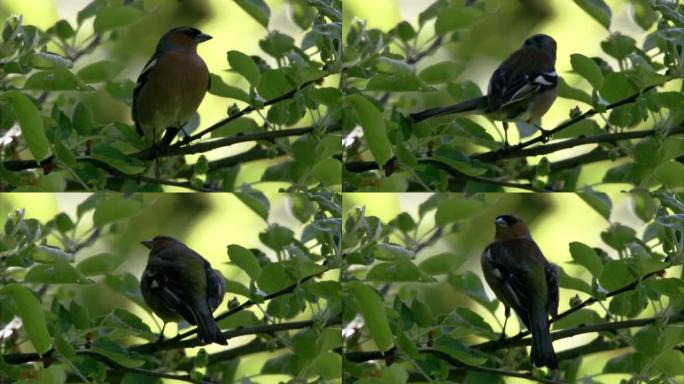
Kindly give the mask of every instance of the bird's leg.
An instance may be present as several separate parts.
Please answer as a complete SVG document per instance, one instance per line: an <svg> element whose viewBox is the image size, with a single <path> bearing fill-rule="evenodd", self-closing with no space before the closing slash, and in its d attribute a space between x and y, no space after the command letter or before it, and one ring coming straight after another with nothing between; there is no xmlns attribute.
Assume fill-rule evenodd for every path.
<svg viewBox="0 0 684 384"><path fill-rule="evenodd" d="M181 131L183 135L182 141L182 144L186 144L189 143L190 139L190 135L184 130L182 124L179 128L180 132Z"/></svg>
<svg viewBox="0 0 684 384"><path fill-rule="evenodd" d="M505 307L505 319L504 324L502 328L502 332L500 336L499 341L500 341L505 339L505 331L507 323L507 321L510 316L510 307L506 306Z"/></svg>
<svg viewBox="0 0 684 384"><path fill-rule="evenodd" d="M508 132L508 122L503 121L504 139L504 149L507 149L508 147L507 130Z"/></svg>
<svg viewBox="0 0 684 384"><path fill-rule="evenodd" d="M164 330L167 323L168 322L164 321L158 340L157 339L156 344L158 344L162 342L164 338Z"/></svg>
<svg viewBox="0 0 684 384"><path fill-rule="evenodd" d="M548 130L544 129L539 125L538 124L534 124L534 125L541 133L542 141L545 143L549 141L552 135L551 130Z"/></svg>

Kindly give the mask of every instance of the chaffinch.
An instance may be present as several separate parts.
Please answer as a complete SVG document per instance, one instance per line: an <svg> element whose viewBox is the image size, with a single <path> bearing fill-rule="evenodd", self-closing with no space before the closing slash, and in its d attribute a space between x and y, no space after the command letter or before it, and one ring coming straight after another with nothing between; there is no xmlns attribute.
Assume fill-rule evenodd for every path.
<svg viewBox="0 0 684 384"><path fill-rule="evenodd" d="M495 240L487 246L481 256L481 264L485 279L497 297L505 306L505 320L501 337L505 337L505 327L512 308L525 326L531 331L532 337L530 360L535 366L545 366L555 370L558 366L549 331L548 315L557 316L559 297L558 279L555 265L548 262L539 248L532 238L527 226L520 218L510 215L500 215L495 220L496 231Z"/></svg>
<svg viewBox="0 0 684 384"><path fill-rule="evenodd" d="M169 31L162 36L153 55L139 75L133 94L132 115L138 133L143 136L147 145L164 147L169 145L177 133L196 111L210 85L210 76L206 65L196 50L197 45L212 38L195 28L189 27L177 27ZM166 134L162 140L162 134L166 129Z"/></svg>
<svg viewBox="0 0 684 384"><path fill-rule="evenodd" d="M521 121L539 126L541 118L549 109L557 96L558 77L555 71L556 51L556 41L546 34L538 34L530 37L526 40L521 48L511 54L494 72L489 80L488 91L487 95L477 98L467 100L451 106L426 110L415 114L411 114L411 118L416 122L435 116L457 113L483 114L489 118L504 121L505 145L508 145L507 130L509 121Z"/></svg>
<svg viewBox="0 0 684 384"><path fill-rule="evenodd" d="M210 263L197 253L179 241L167 236L156 236L152 240L142 241L143 245L150 249L148 262L140 281L141 292L146 303L164 322L160 337L162 338L165 325L169 321L180 321L184 319L190 324L198 326L198 334L201 342L205 344L213 342L226 345L227 341L213 318L212 313L221 303L225 290L225 284L222 275L217 271L212 269Z"/></svg>

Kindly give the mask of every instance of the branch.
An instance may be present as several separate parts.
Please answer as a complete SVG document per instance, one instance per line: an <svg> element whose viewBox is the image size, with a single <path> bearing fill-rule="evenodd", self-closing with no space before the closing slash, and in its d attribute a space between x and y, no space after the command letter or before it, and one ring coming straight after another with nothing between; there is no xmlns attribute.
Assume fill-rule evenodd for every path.
<svg viewBox="0 0 684 384"><path fill-rule="evenodd" d="M148 149L130 155L143 159L149 160L155 158L201 153L207 152L214 149L229 146L234 144L262 140L268 140L272 141L277 138L293 136L298 136L310 133L315 129L312 127L305 127L303 128L298 128L252 133L242 134L235 136L226 137L210 141L182 147L172 146L167 150L156 153L156 156L152 156L152 152Z"/></svg>
<svg viewBox="0 0 684 384"><path fill-rule="evenodd" d="M191 136L185 141L174 144L171 148L177 148L190 142L194 141L236 119L259 109L293 97L295 95L301 90L314 83L321 81L326 78L329 74L325 74L319 78L305 82L298 87L278 97L266 101L258 108L251 106L251 105L244 108L238 112L223 119L200 132Z"/></svg>
<svg viewBox="0 0 684 384"><path fill-rule="evenodd" d="M295 329L308 328L314 324L314 320L306 320L287 323L273 324L269 324L233 329L228 331L222 332L226 339L229 339L241 336L257 334L272 334L276 332ZM144 344L132 347L130 350L140 352L147 352L152 351L185 348L189 348L203 345L197 337L189 340L183 340L170 344L165 344L151 348L146 346L149 344Z"/></svg>
<svg viewBox="0 0 684 384"><path fill-rule="evenodd" d="M145 351L161 349L168 349L174 347L166 347L170 345L176 346L181 340L186 338L189 336L197 333L197 327L179 334L172 338L161 342L153 342L137 345L132 347L132 350L141 351ZM318 276L326 271L307 276L303 278L291 285L268 295L258 302L263 302L292 292L302 284L311 279ZM214 318L217 322L221 320L244 310L256 304L257 303L250 299L236 307L231 309Z"/></svg>
<svg viewBox="0 0 684 384"><path fill-rule="evenodd" d="M560 124L551 130L544 131L541 135L520 144L508 148L495 150L478 155L481 160L488 161L494 161L509 157L511 152L517 152L525 148L537 143L546 141L555 134L575 124L576 123L600 113L634 102L643 94L674 79L674 77L661 83L649 86L630 96L618 101L598 110L593 108Z"/></svg>
<svg viewBox="0 0 684 384"><path fill-rule="evenodd" d="M588 144L607 143L614 143L618 141L653 136L661 132L663 130L654 129L649 130L645 130L590 136L584 136L560 142L537 146L532 148L517 150L519 151L510 151L502 154L496 159L502 159L543 155L566 149ZM684 133L684 126L679 126L669 131L666 136L671 136ZM473 158L486 160L488 153L473 156Z"/></svg>
<svg viewBox="0 0 684 384"><path fill-rule="evenodd" d="M409 64L415 64L427 56L435 52L439 48L443 41L443 35L439 35L433 42L429 47L412 57L407 58L406 62Z"/></svg>
<svg viewBox="0 0 684 384"><path fill-rule="evenodd" d="M580 309L597 302L605 299L636 288L642 281L654 275L664 272L668 267L645 274L633 282L622 287L609 292L599 300L593 296L588 298L579 304L568 309L550 320L549 325L561 319L566 317ZM496 340L490 341L473 346L473 348L484 350L498 349L515 342L530 334L529 330L519 332L517 335L501 340Z"/></svg>
<svg viewBox="0 0 684 384"><path fill-rule="evenodd" d="M564 384L564 382L552 379L542 378L537 377L531 374L528 374L482 366L478 366L466 364L452 357L447 353L432 349L425 349L420 352L432 354L442 360L447 362L453 366L468 370L488 373L506 377L515 377L548 384Z"/></svg>

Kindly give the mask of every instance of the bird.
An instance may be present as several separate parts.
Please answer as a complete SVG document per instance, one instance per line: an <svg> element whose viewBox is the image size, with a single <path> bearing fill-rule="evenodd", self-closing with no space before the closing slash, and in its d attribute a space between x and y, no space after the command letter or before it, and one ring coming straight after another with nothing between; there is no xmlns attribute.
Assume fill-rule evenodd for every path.
<svg viewBox="0 0 684 384"><path fill-rule="evenodd" d="M532 335L530 358L531 363L538 367L545 366L554 370L558 370L558 364L550 337L548 316L556 317L558 313L559 289L556 265L549 263L536 243L532 238L528 226L519 218L513 215L504 214L495 218L496 235L494 241L486 247L481 256L481 264L485 280L500 301L504 304L506 319L502 330L501 339L505 338L505 327L512 308Z"/></svg>
<svg viewBox="0 0 684 384"><path fill-rule="evenodd" d="M210 86L210 75L206 64L197 53L197 45L213 38L195 28L184 26L171 29L160 38L154 53L141 72L134 88L132 103L132 117L138 134L143 137L145 144L157 149L167 147L196 111Z"/></svg>
<svg viewBox="0 0 684 384"><path fill-rule="evenodd" d="M511 54L493 73L489 81L487 95L463 101L454 105L430 109L409 115L414 122L419 122L431 117L457 113L482 114L493 120L503 121L504 133L504 147L508 146L507 130L509 121L519 121L536 125L541 131L545 132L540 126L541 117L548 111L556 99L558 91L558 78L555 67L557 44L553 38L544 34L536 34L526 39L522 47Z"/></svg>
<svg viewBox="0 0 684 384"><path fill-rule="evenodd" d="M193 325L197 325L199 338L204 345L213 342L226 346L227 342L214 319L212 314L222 301L225 291L225 283L220 272L213 270L209 262L200 255L181 242L169 236L159 235L150 240L140 242L150 250L148 261L140 281L141 292L145 302L164 322L161 332L159 342L163 337L163 332L167 322L184 320Z"/></svg>

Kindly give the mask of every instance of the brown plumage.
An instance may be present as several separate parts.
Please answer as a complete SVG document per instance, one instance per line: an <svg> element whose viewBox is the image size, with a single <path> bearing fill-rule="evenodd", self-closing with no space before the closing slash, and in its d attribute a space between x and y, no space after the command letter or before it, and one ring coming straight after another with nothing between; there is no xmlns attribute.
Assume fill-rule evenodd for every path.
<svg viewBox="0 0 684 384"><path fill-rule="evenodd" d="M132 115L138 133L144 137L146 144L163 147L168 145L183 126L197 110L210 84L209 72L205 63L196 51L197 45L212 38L193 27L179 27L169 31L160 39L154 54L140 74L133 94ZM161 137L165 130L167 132L162 141Z"/></svg>

